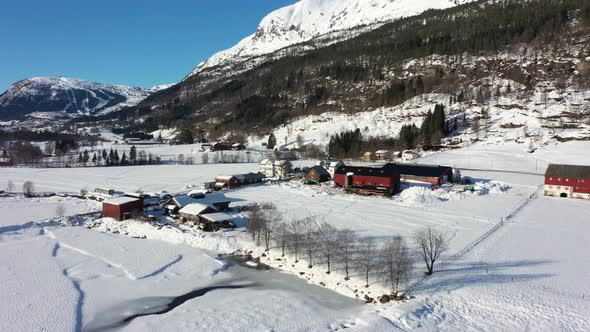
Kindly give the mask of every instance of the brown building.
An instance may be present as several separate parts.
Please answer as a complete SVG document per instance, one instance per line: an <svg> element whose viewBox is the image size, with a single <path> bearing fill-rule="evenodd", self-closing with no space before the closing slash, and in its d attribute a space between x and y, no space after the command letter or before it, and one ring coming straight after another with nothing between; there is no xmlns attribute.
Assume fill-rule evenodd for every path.
<svg viewBox="0 0 590 332"><path fill-rule="evenodd" d="M108 217L113 218L120 221L129 219L136 216L143 216L143 204L142 200L136 198L128 197L118 197L111 199L103 201L103 217Z"/></svg>
<svg viewBox="0 0 590 332"><path fill-rule="evenodd" d="M240 182L236 176L230 175L226 175L228 176L220 176L215 179L216 180L215 189L219 190L225 188L233 188L238 187L240 186Z"/></svg>
<svg viewBox="0 0 590 332"><path fill-rule="evenodd" d="M324 167L320 166L315 166L313 167L312 167L306 172L304 176L305 180L311 180L319 182L325 182L330 180L331 178L330 174Z"/></svg>

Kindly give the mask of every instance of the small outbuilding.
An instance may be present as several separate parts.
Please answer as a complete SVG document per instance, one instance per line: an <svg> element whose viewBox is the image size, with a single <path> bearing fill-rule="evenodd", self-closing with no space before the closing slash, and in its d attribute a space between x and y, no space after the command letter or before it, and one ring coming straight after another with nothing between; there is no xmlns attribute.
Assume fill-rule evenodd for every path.
<svg viewBox="0 0 590 332"><path fill-rule="evenodd" d="M235 175L235 176L238 180L240 184L241 185L245 185L257 183L261 183L265 178L265 175L261 173L246 173L248 174L243 174Z"/></svg>
<svg viewBox="0 0 590 332"><path fill-rule="evenodd" d="M387 160L391 158L391 152L388 150L379 150L375 152L376 159L381 160Z"/></svg>
<svg viewBox="0 0 590 332"><path fill-rule="evenodd" d="M338 160L338 161L331 161L328 167L328 171L331 177L334 178L335 173L337 169L343 166L345 166L344 162L342 160Z"/></svg>
<svg viewBox="0 0 590 332"><path fill-rule="evenodd" d="M314 166L308 169L303 178L309 181L326 182L330 180L331 178L330 174L324 167L320 166Z"/></svg>
<svg viewBox="0 0 590 332"><path fill-rule="evenodd" d="M136 198L123 196L103 201L103 217L109 217L121 221L133 218L133 217L142 216L143 214L143 204L142 200Z"/></svg>
<svg viewBox="0 0 590 332"><path fill-rule="evenodd" d="M201 215L199 221L200 227L207 231L216 231L222 228L236 228L233 217L229 214L223 213L217 212L219 213L210 213Z"/></svg>
<svg viewBox="0 0 590 332"><path fill-rule="evenodd" d="M194 225L200 221L201 215L212 213L217 213L217 210L207 205L196 203L192 203L187 205L178 211L179 219L180 223L187 223L190 225Z"/></svg>
<svg viewBox="0 0 590 332"><path fill-rule="evenodd" d="M376 159L376 155L372 152L365 152L362 157L362 160L367 161L375 161Z"/></svg>
<svg viewBox="0 0 590 332"><path fill-rule="evenodd" d="M214 180L216 180L215 189L219 190L221 189L228 188L232 188L240 186L240 182L236 176L230 175L225 175L223 176L219 176Z"/></svg>
<svg viewBox="0 0 590 332"><path fill-rule="evenodd" d="M405 150L404 152L403 150L402 157L403 161L410 161L416 159L420 157L420 154L411 150Z"/></svg>

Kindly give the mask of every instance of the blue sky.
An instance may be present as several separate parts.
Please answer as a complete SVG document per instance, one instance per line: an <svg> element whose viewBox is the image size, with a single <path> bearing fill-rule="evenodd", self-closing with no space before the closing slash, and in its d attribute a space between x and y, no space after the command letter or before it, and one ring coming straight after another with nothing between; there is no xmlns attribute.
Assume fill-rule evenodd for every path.
<svg viewBox="0 0 590 332"><path fill-rule="evenodd" d="M70 0L23 0L3 2L0 12L0 32L2 36L0 51L0 93L4 92L13 82L33 76L65 76L107 83L147 87L179 81L199 63L217 51L230 47L253 32L262 18L273 10L295 2L297 0L177 0L173 1L129 0L74 1Z"/></svg>

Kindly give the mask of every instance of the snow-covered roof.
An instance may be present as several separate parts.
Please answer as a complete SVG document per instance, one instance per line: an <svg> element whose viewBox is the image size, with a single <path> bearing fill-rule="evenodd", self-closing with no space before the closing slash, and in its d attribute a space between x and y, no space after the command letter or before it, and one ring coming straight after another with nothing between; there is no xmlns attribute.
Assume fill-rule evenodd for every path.
<svg viewBox="0 0 590 332"><path fill-rule="evenodd" d="M372 152L368 151L370 152L365 152L364 155L367 156L371 155L374 153Z"/></svg>
<svg viewBox="0 0 590 332"><path fill-rule="evenodd" d="M260 165L265 165L269 164L269 159L263 159L260 163Z"/></svg>
<svg viewBox="0 0 590 332"><path fill-rule="evenodd" d="M210 208L209 206L197 203L191 203L180 209L179 213L194 215L198 215L202 213L206 210Z"/></svg>
<svg viewBox="0 0 590 332"><path fill-rule="evenodd" d="M117 205L118 206L134 202L139 202L140 200L136 198L130 197L120 196L122 197L111 198L113 199L106 200L103 202L104 204Z"/></svg>
<svg viewBox="0 0 590 332"><path fill-rule="evenodd" d="M387 150L379 150L375 152L378 154L385 154L390 152Z"/></svg>
<svg viewBox="0 0 590 332"><path fill-rule="evenodd" d="M233 217L230 215L226 213L209 213L211 214L206 214L201 216L202 218L211 222L217 222L232 221Z"/></svg>
<svg viewBox="0 0 590 332"><path fill-rule="evenodd" d="M339 165L340 164L345 164L340 160L338 161L333 161L330 163L330 167L335 167Z"/></svg>
<svg viewBox="0 0 590 332"><path fill-rule="evenodd" d="M183 207L195 203L205 205L209 205L211 206L216 203L225 203L230 201L224 194L220 193L213 193L211 194L207 194L202 198L194 198L187 195L183 195L174 197L173 200L176 201L177 205L182 208ZM221 184L224 185L226 184Z"/></svg>
<svg viewBox="0 0 590 332"><path fill-rule="evenodd" d="M216 180L223 180L227 181L231 180L234 176L232 175L224 175L216 177Z"/></svg>

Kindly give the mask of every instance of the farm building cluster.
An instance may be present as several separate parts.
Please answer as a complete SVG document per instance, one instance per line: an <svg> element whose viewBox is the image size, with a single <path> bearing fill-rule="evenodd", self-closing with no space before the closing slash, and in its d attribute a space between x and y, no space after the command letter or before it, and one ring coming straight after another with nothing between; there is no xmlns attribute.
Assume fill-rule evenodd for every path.
<svg viewBox="0 0 590 332"><path fill-rule="evenodd" d="M419 153L412 150L397 151L383 150L378 150L374 152L372 151L368 151L363 154L362 159L364 161L370 162L373 161L394 161L396 160L411 161L420 157Z"/></svg>
<svg viewBox="0 0 590 332"><path fill-rule="evenodd" d="M236 226L232 213L231 200L224 195L223 191L234 189L244 186L262 183L267 179L275 181L298 181L308 184L320 185L332 181L333 187L342 189L344 192L365 195L393 196L403 188L414 184L436 188L444 186L451 190L457 190L457 183L465 184L459 170L448 166L411 163L401 163L389 162L379 165L373 163L369 166L347 165L342 161L321 160L311 167L295 168L290 161L266 159L259 163L259 172L217 176L213 181L203 183L202 188L174 195L166 193L147 194L143 193L122 193L111 189L97 188L85 196L103 202L103 215L118 220L124 220L141 217L154 218L169 218L185 225L194 226L211 231L223 228L232 228ZM549 196L571 198L590 199L590 166L562 165L550 164L545 174L544 195Z"/></svg>

